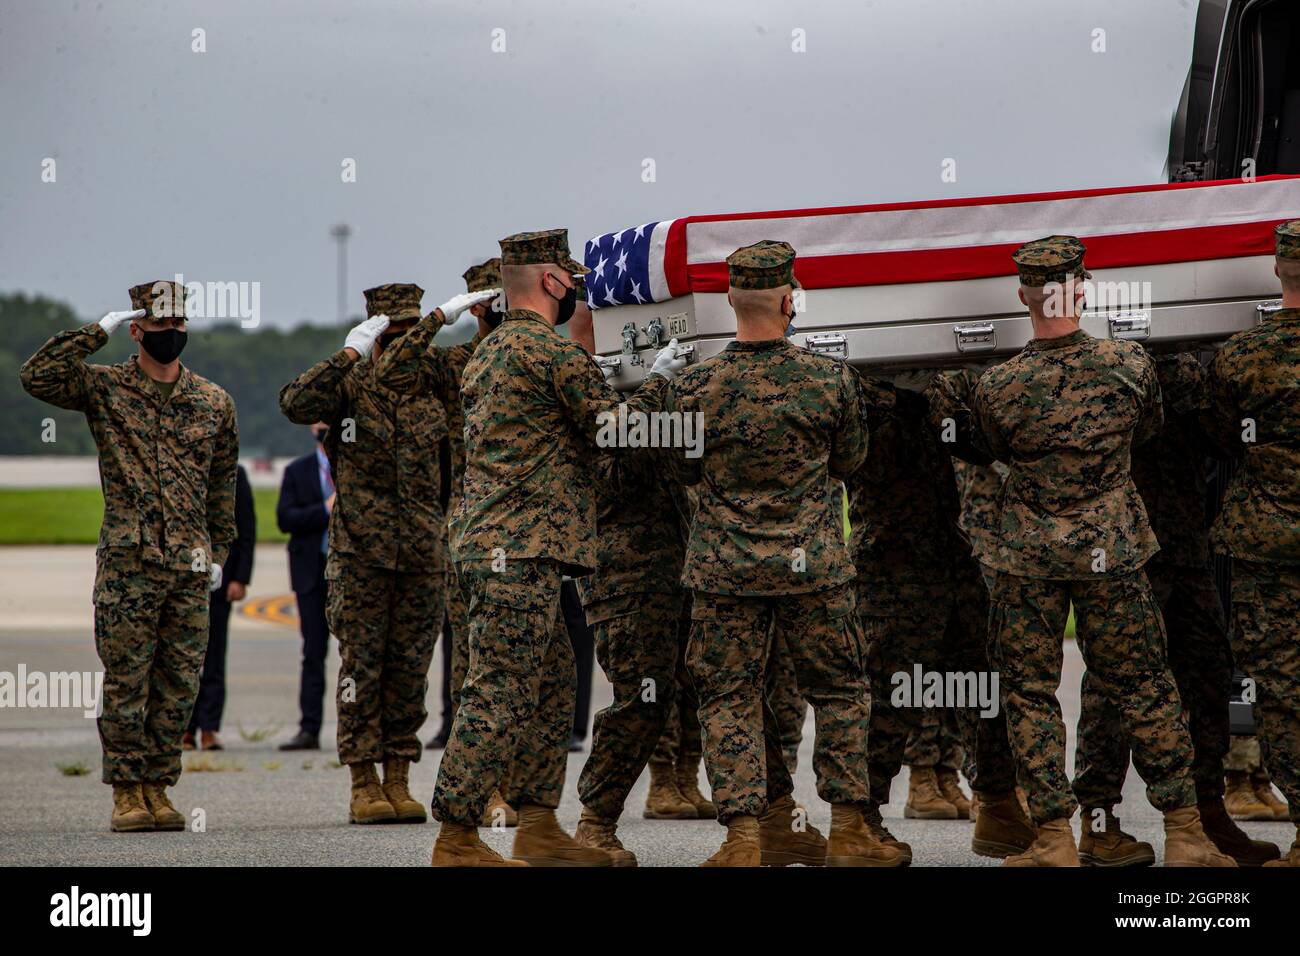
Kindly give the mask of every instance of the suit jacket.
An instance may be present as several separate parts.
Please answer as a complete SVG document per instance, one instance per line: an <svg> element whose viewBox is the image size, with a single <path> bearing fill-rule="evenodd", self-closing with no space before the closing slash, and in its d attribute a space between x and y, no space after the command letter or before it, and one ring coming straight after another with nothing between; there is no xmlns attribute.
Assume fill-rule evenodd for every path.
<svg viewBox="0 0 1300 956"><path fill-rule="evenodd" d="M325 557L321 550L321 535L328 529L329 517L324 505L317 458L314 451L291 461L285 468L276 511L278 528L291 536L288 545L291 584L295 593L305 593L323 585Z"/></svg>
<svg viewBox="0 0 1300 956"><path fill-rule="evenodd" d="M256 540L256 521L251 487L245 470L241 464L236 470L235 497L235 513L236 535L231 545L227 560L222 569L223 582L238 581L246 585L251 582Z"/></svg>

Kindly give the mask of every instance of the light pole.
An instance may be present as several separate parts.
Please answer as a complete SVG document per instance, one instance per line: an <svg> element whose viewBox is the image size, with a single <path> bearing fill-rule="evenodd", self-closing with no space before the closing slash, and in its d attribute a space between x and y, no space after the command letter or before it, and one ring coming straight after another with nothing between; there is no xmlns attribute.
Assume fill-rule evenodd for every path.
<svg viewBox="0 0 1300 956"><path fill-rule="evenodd" d="M344 222L331 227L330 234L336 241L338 245L337 266L337 290L338 320L339 324L345 324L347 309L347 242L352 233L351 227Z"/></svg>

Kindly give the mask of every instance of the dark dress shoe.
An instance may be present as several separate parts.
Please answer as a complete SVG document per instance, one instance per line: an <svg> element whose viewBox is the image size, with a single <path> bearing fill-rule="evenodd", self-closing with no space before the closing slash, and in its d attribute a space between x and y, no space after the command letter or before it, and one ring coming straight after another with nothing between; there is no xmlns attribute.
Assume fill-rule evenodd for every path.
<svg viewBox="0 0 1300 956"><path fill-rule="evenodd" d="M444 724L439 730L426 744L427 749L438 750L445 749L449 740L451 726Z"/></svg>
<svg viewBox="0 0 1300 956"><path fill-rule="evenodd" d="M314 735L299 731L293 738L279 746L279 751L289 751L320 750L319 738L318 735Z"/></svg>

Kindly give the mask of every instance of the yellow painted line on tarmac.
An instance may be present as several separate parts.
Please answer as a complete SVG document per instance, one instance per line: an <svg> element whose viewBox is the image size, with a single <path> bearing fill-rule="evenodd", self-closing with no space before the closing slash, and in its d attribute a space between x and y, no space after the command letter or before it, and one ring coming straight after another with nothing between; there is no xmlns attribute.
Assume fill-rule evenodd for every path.
<svg viewBox="0 0 1300 956"><path fill-rule="evenodd" d="M296 600L293 594L248 600L240 608L240 613L249 619L296 628L298 624L296 609Z"/></svg>

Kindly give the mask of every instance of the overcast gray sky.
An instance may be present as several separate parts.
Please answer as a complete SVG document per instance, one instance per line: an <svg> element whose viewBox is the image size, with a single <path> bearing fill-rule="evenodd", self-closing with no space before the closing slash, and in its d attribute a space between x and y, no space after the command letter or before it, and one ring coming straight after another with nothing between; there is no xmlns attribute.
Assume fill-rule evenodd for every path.
<svg viewBox="0 0 1300 956"><path fill-rule="evenodd" d="M87 320L127 306L126 287L183 271L187 280L260 282L263 323L283 325L336 319L334 222L351 224L350 310L362 312L362 288L387 281L418 281L428 309L459 290L465 266L497 253L496 239L517 230L568 226L574 246L594 234L673 216L1128 184L1161 180L1170 124L1190 61L1195 0L604 0L425 2L382 0L224 0L217 2L3 0L0 4L0 289L66 298ZM941 162L957 160L957 182L941 182ZM343 159L356 159L357 182L341 182ZM46 157L56 159L57 182L40 181ZM206 30L206 53L191 52L194 29ZM1105 53L1091 51L1096 28L1105 29ZM805 31L806 53L791 50L795 29ZM641 181L646 158L655 161L656 182ZM492 52L495 29L504 30L505 53Z"/></svg>

